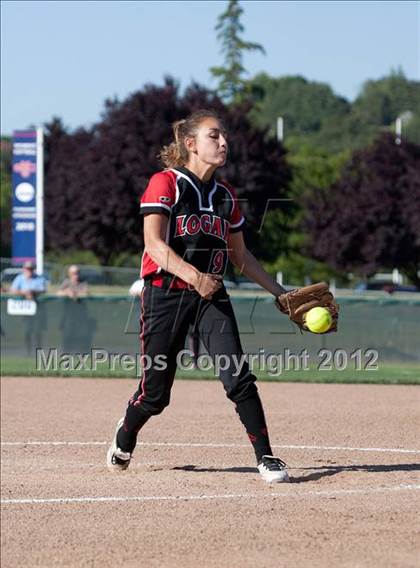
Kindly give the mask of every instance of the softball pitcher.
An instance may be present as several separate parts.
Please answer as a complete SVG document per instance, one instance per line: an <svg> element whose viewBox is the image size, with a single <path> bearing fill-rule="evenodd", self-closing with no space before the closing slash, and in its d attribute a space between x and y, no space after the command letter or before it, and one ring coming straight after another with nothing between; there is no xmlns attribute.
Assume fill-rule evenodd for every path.
<svg viewBox="0 0 420 568"><path fill-rule="evenodd" d="M144 237L145 247L142 260L141 275L145 283L141 298L141 346L143 356L147 355L152 360L165 361L165 365L154 365L148 370L144 370L141 382L129 401L125 416L119 420L107 457L107 466L114 471L125 470L129 465L136 443L139 431L152 416L160 414L170 402L170 395L176 371L176 356L184 347L190 324L195 329L212 359L219 354L242 356L242 349L236 319L222 279L229 259L246 276L280 299L286 297L286 292L264 269L244 244L243 233L245 223L232 186L215 178L215 171L225 164L228 154L227 134L218 116L212 111L200 110L173 125L174 141L162 149L160 157L167 168L153 175L141 199L141 212L144 217ZM238 375L233 364L219 374L228 398L233 402L255 452L258 470L266 482L285 482L289 480L286 464L272 453L264 412L255 382L256 378L245 363ZM277 306L283 311L284 302Z"/></svg>

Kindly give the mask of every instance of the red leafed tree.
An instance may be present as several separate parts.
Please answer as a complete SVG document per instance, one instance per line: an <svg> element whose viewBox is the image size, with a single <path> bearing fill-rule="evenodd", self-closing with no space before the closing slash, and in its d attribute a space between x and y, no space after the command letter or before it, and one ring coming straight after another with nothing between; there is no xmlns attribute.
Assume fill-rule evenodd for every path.
<svg viewBox="0 0 420 568"><path fill-rule="evenodd" d="M340 180L328 190L314 192L308 203L304 223L308 236L308 252L315 258L326 262L336 269L355 272L367 277L380 269L399 268L420 290L420 279L418 273L420 269L420 146L406 141L398 146L391 134L380 136L372 146L355 152L342 173Z"/></svg>
<svg viewBox="0 0 420 568"><path fill-rule="evenodd" d="M245 206L249 227L249 244L261 257L270 259L278 252L264 246L258 232L268 199L285 198L291 173L285 161L285 149L275 141L266 139L266 132L252 127L246 117L247 109L237 107L229 108L213 93L193 83L181 97L176 83L168 77L163 86L148 85L123 101L107 101L102 120L89 131L81 129L72 134L66 131L58 119L47 125L46 203L46 242L49 249L87 249L93 251L104 264L109 263L114 253L127 252L138 253L142 246L140 230L139 198L145 189L150 176L162 167L157 158L159 150L172 139L171 123L199 108L210 108L218 111L229 129L229 164L221 174L236 186L239 197L247 199Z"/></svg>

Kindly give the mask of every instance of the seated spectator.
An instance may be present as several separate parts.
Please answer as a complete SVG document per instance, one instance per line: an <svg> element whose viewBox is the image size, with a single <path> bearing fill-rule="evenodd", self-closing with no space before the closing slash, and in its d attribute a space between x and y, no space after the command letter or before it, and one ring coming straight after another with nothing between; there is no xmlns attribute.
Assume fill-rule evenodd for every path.
<svg viewBox="0 0 420 568"><path fill-rule="evenodd" d="M46 292L47 286L46 280L44 276L38 275L34 272L35 268L34 264L30 261L26 261L23 265L23 272L15 277L12 283L9 293L13 295L20 296L28 300L36 300L39 295Z"/></svg>
<svg viewBox="0 0 420 568"><path fill-rule="evenodd" d="M71 265L68 269L68 278L65 279L60 286L57 292L57 296L63 296L68 297L75 300L81 297L86 297L88 294L88 287L87 283L80 280L80 268L76 265Z"/></svg>

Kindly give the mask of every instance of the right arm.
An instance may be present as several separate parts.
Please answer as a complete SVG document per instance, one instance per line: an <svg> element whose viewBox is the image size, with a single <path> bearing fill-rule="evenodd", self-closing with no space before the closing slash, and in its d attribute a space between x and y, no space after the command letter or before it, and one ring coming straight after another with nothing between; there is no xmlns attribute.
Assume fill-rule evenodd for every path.
<svg viewBox="0 0 420 568"><path fill-rule="evenodd" d="M87 284L82 282L75 286L72 286L70 282L66 278L63 282L58 290L57 289L56 295L62 297L67 297L75 300L79 298L88 296L88 288Z"/></svg>
<svg viewBox="0 0 420 568"><path fill-rule="evenodd" d="M215 292L221 287L220 276L202 273L192 265L181 258L165 241L165 237L169 220L164 214L156 213L151 213L144 216L144 233L145 249L154 262L164 270L178 277L194 287L201 296L206 299L210 299Z"/></svg>
<svg viewBox="0 0 420 568"><path fill-rule="evenodd" d="M60 286L56 293L57 296L64 297L70 297L69 288L67 281L66 279Z"/></svg>
<svg viewBox="0 0 420 568"><path fill-rule="evenodd" d="M16 296L25 298L29 300L32 300L33 298L33 293L30 291L23 291L12 288L10 288L9 293L10 294Z"/></svg>

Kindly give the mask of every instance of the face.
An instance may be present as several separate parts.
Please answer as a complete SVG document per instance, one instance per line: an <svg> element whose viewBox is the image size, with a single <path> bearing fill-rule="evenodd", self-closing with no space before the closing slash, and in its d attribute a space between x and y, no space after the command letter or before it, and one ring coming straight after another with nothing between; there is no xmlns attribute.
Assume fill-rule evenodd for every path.
<svg viewBox="0 0 420 568"><path fill-rule="evenodd" d="M69 274L70 279L74 280L78 280L79 278L79 271L77 270L71 270L70 269Z"/></svg>
<svg viewBox="0 0 420 568"><path fill-rule="evenodd" d="M28 279L32 278L34 271L32 268L24 268L23 271L24 277Z"/></svg>
<svg viewBox="0 0 420 568"><path fill-rule="evenodd" d="M228 148L226 131L217 119L210 117L205 119L200 124L196 136L186 140L186 145L189 151L197 155L200 160L206 164L217 167L221 167L226 163Z"/></svg>

